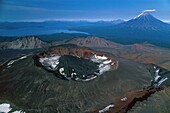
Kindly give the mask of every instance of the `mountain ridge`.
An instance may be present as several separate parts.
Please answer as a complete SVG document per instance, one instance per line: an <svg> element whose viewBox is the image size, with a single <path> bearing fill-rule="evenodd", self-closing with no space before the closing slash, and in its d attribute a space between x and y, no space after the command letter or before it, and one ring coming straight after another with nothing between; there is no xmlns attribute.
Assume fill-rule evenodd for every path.
<svg viewBox="0 0 170 113"><path fill-rule="evenodd" d="M79 46L94 47L113 47L111 48L122 45L108 40L93 36L88 36L84 38L74 38L67 41L68 40L64 41L66 40L59 41L47 42L38 37L34 36L28 36L30 37L26 37L16 38L16 40L10 41L0 42L0 49L35 49L48 47L55 46L62 44L74 44Z"/></svg>

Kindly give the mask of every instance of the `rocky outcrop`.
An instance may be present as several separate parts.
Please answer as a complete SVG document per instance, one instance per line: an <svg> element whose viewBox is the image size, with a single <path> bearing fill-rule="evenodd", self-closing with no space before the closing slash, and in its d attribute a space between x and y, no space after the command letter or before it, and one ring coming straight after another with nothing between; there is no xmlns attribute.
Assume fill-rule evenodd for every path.
<svg viewBox="0 0 170 113"><path fill-rule="evenodd" d="M151 88L146 90L140 91L134 91L126 93L123 97L120 97L116 98L114 104L115 102L114 107L111 108L107 110L107 113L127 113L137 102L141 102L148 99L151 95L158 91L162 90L162 88L158 87L154 88ZM99 110L95 111L94 112L94 113L98 113ZM124 99L126 98L126 100L125 101L121 101Z"/></svg>
<svg viewBox="0 0 170 113"><path fill-rule="evenodd" d="M51 44L48 43L41 40L37 37L33 36L29 36L31 37L25 37L19 38L16 40L9 42L1 42L0 45L0 49L31 49L42 48L50 46Z"/></svg>
<svg viewBox="0 0 170 113"><path fill-rule="evenodd" d="M148 70L151 74L153 76L153 80L151 80L151 85L148 86L143 88L142 90L134 91L129 91L122 96L118 97L114 99L114 104L110 104L112 105L112 107L108 107L108 105L106 108L102 109L95 110L94 113L105 113L99 111L108 110L105 112L110 113L126 113L131 110L134 105L138 102L142 102L146 100L151 97L151 95L162 90L164 90L164 88L169 87L169 80L168 82L169 71L165 69L160 67L153 64L147 64L146 66Z"/></svg>
<svg viewBox="0 0 170 113"><path fill-rule="evenodd" d="M133 91L127 92L124 96L118 97L114 100L114 105L112 102L112 104L108 106L103 109L99 110L100 109L91 112L96 113L126 113L130 110L131 110L134 105L138 102L141 102L148 99L151 95L159 91L163 90L163 88L159 87L153 87L151 88L139 91ZM109 107L110 106L112 107Z"/></svg>

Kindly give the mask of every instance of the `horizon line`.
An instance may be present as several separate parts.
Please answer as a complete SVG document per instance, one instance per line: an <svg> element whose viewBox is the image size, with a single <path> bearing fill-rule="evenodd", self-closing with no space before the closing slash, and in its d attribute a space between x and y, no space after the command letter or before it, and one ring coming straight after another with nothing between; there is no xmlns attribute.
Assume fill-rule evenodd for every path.
<svg viewBox="0 0 170 113"><path fill-rule="evenodd" d="M7 21L0 20L0 23L7 22L11 23L10 22L12 23L15 22L13 23L18 22L41 22L56 21L61 21L76 22L80 21L93 22L106 21L106 22L109 21L107 22L111 21L115 21L120 20L121 22L121 20L126 22L127 21L132 20L130 19L46 19L40 20L36 19L38 20L21 20ZM167 23L170 23L170 20L160 20Z"/></svg>
<svg viewBox="0 0 170 113"><path fill-rule="evenodd" d="M91 22L104 21L114 21L119 20L128 21L128 19L41 19L43 20L39 19L34 19L36 20L17 20L9 21L11 20L4 21L6 20L0 20L0 22L40 22L53 21L86 21Z"/></svg>

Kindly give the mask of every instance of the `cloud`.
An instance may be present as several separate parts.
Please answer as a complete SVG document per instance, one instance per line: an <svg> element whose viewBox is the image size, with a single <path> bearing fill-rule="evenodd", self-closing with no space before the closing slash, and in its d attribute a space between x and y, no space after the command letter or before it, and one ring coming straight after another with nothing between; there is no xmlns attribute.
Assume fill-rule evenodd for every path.
<svg viewBox="0 0 170 113"><path fill-rule="evenodd" d="M60 13L58 12L65 13L69 13L67 12L71 13L76 12L81 12L81 10L66 10L62 9L64 10L60 9L52 9L46 8L32 7L26 6L12 5L6 5L5 4L6 8L18 10L27 11L33 12L31 11L35 12L33 11L40 12L55 13Z"/></svg>
<svg viewBox="0 0 170 113"><path fill-rule="evenodd" d="M138 18L139 17L148 13L156 12L156 10L154 9L150 9L152 10L145 10L140 14L136 17L134 19Z"/></svg>
<svg viewBox="0 0 170 113"><path fill-rule="evenodd" d="M156 10L154 9L150 10L144 10L143 13L147 13L156 12Z"/></svg>

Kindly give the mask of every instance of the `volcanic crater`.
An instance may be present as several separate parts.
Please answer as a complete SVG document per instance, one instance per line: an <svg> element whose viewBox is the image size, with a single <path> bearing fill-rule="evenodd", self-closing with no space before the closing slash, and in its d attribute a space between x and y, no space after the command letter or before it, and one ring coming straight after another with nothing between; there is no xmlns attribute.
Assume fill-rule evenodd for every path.
<svg viewBox="0 0 170 113"><path fill-rule="evenodd" d="M35 59L37 63L40 66L44 67L45 69L54 73L59 77L67 80L84 81L89 81L96 78L97 76L101 75L106 72L112 70L114 70L118 68L118 62L117 60L113 58L103 54L103 53L96 51L90 49L85 47L81 47L71 44L65 44L67 45L62 45L55 47L50 48L42 52L38 53L35 55Z"/></svg>

